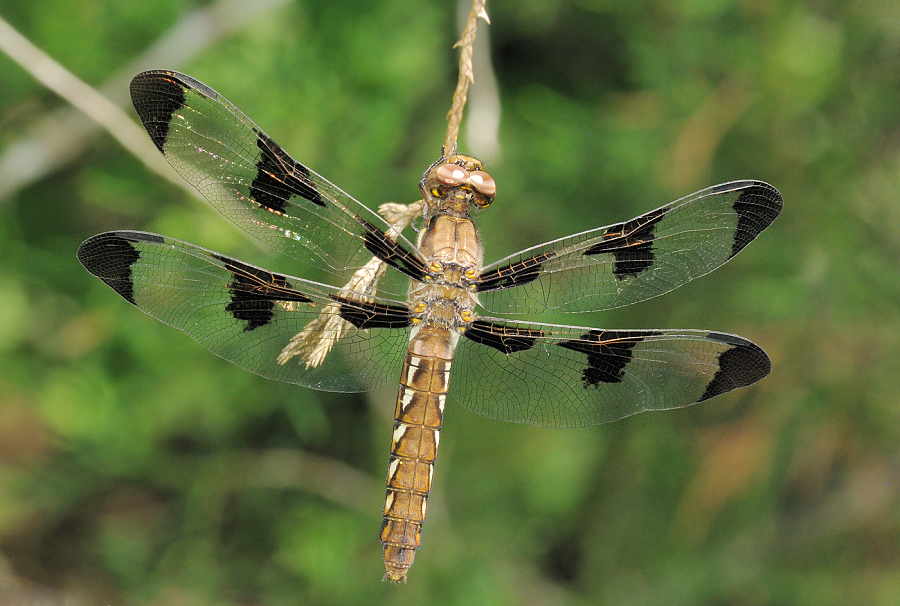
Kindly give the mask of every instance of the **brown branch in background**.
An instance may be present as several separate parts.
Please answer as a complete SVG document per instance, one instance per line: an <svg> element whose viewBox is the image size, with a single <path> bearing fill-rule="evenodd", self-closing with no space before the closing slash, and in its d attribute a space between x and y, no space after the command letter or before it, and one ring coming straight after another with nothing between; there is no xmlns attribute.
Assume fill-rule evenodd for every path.
<svg viewBox="0 0 900 606"><path fill-rule="evenodd" d="M9 23L0 18L0 51L4 52L44 86L64 99L103 128L134 156L140 159L149 168L163 177L171 179L173 174L166 161L157 153L142 127L133 120L117 105L69 71L13 28Z"/></svg>
<svg viewBox="0 0 900 606"><path fill-rule="evenodd" d="M177 68L187 63L222 39L250 26L259 18L288 4L290 0L257 0L249 4L246 0L224 0L186 14L155 42L98 87L98 92L119 107L130 106L128 84L135 73L163 66ZM83 152L101 132L115 127L114 123L105 119L98 125L84 120L84 114L73 108L80 104L70 99L71 105L56 109L25 129L18 139L9 143L0 154L0 205L16 192L64 167L69 163L82 157ZM0 52L18 56L15 60L40 81L44 79L33 72L41 70L41 58L28 48L32 46L6 24L0 33ZM167 165L141 128L144 151L138 158L152 170L195 197L200 195ZM57 91L64 96L66 91Z"/></svg>
<svg viewBox="0 0 900 606"><path fill-rule="evenodd" d="M476 37L478 20L482 19L489 24L490 20L485 8L486 0L473 0L473 5L467 19L466 25L461 38L453 47L460 47L459 77L456 89L454 93L451 108L447 115L448 121L448 130L442 150L443 157L448 157L456 153L458 136L464 108L466 103L469 85L474 81L474 74L472 58L474 42Z"/></svg>
<svg viewBox="0 0 900 606"><path fill-rule="evenodd" d="M738 79L726 78L712 91L697 109L683 124L677 138L665 155L660 155L659 170L660 180L677 192L708 181L712 174L713 157L723 138L737 121L752 107L754 96Z"/></svg>

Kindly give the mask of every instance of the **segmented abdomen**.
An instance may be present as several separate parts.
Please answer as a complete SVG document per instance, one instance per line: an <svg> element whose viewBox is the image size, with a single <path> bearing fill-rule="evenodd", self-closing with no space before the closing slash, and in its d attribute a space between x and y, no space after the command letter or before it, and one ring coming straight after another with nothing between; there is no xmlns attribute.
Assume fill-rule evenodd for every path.
<svg viewBox="0 0 900 606"><path fill-rule="evenodd" d="M383 545L387 579L394 581L404 580L421 541L421 528L426 516L427 498L431 490L434 464L436 457L453 353L458 335L444 328L424 327L413 330L403 367L396 407L381 538Z"/></svg>

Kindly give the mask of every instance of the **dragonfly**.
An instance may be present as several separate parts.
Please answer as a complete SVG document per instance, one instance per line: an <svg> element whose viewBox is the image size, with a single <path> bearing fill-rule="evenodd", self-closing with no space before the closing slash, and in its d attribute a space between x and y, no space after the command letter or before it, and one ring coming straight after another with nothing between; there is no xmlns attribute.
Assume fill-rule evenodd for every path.
<svg viewBox="0 0 900 606"><path fill-rule="evenodd" d="M458 386L452 401L484 417L544 427L580 427L612 422L637 413L685 407L755 383L770 373L771 361L762 348L741 336L708 330L654 329L607 329L533 322L533 314L602 311L650 299L706 274L732 259L776 219L784 203L775 187L758 180L735 181L710 187L628 220L540 244L485 265L481 241L471 217L496 199L498 185L474 157L449 153L427 168L419 185L422 197L414 243L397 227L288 154L240 110L208 86L185 74L158 70L139 73L129 86L134 107L150 138L172 167L202 194L211 205L252 236L281 253L320 270L341 286L276 273L171 237L139 231L109 231L85 240L76 255L85 268L133 306L185 333L218 356L263 377L319 390L346 392L369 390L399 378L380 537L387 580L404 582L421 541L451 375Z"/></svg>

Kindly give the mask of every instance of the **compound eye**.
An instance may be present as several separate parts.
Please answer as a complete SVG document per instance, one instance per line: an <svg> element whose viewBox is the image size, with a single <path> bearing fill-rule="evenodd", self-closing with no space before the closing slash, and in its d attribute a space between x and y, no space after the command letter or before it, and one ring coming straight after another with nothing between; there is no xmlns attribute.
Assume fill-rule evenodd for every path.
<svg viewBox="0 0 900 606"><path fill-rule="evenodd" d="M470 182L477 191L485 196L492 197L496 194L496 185L494 179L487 173L483 171L473 171L470 175Z"/></svg>
<svg viewBox="0 0 900 606"><path fill-rule="evenodd" d="M435 168L435 175L441 184L449 186L460 186L466 183L470 177L470 173L465 169L454 164L446 163Z"/></svg>

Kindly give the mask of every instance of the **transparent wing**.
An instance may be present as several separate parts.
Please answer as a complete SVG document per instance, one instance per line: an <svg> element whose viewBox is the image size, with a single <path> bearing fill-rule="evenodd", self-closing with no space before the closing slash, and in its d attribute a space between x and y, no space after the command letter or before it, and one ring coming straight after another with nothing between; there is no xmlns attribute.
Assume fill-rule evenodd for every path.
<svg viewBox="0 0 900 606"><path fill-rule="evenodd" d="M574 427L607 423L645 411L681 408L758 381L770 372L771 364L767 355L759 346L739 336L699 330L605 330L582 327L517 322L483 317L463 333L454 359L450 387L451 397L470 410L490 418L547 427Z"/></svg>
<svg viewBox="0 0 900 606"><path fill-rule="evenodd" d="M627 305L663 294L713 270L730 260L774 221L783 208L783 197L774 187L759 181L736 181L705 189L626 222L587 231L530 248L484 267L477 287L483 307L492 312L504 314L527 314L559 309L566 311L599 311Z"/></svg>
<svg viewBox="0 0 900 606"><path fill-rule="evenodd" d="M390 227L382 218L322 177L295 160L236 107L208 86L186 75L168 71L149 71L136 75L131 84L132 101L142 123L156 146L177 172L192 185L220 212L254 237L281 252L301 261L324 268L341 277L362 266L375 254L408 276L422 278L423 265L419 252L399 233L388 237ZM405 292L405 284L382 292Z"/></svg>
<svg viewBox="0 0 900 606"><path fill-rule="evenodd" d="M146 232L118 231L96 235L79 246L78 258L85 268L142 311L180 330L217 355L246 370L271 379L329 391L363 391L397 379L408 339L409 314L406 304L372 297L364 299L333 287L270 272L181 241ZM325 355L315 348L327 343L333 348ZM308 341L296 340L307 331Z"/></svg>

